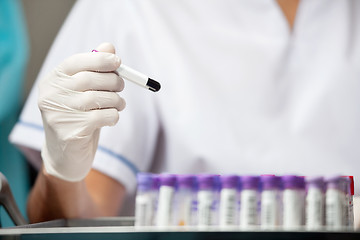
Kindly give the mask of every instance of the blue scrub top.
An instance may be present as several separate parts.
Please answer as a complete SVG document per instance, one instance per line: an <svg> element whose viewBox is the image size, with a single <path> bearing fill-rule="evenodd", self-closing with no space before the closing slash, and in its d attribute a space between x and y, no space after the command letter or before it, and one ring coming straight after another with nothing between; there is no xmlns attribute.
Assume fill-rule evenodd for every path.
<svg viewBox="0 0 360 240"><path fill-rule="evenodd" d="M28 168L25 160L18 150L8 142L8 136L12 128L16 122L20 111L23 97L23 89L24 77L28 55L28 45L27 32L25 26L24 15L22 10L21 1L17 0L1 0L0 3L0 170L7 178L21 212L25 215L26 204L26 200L29 188ZM5 212L1 207L0 217L2 227L13 226L12 222Z"/></svg>

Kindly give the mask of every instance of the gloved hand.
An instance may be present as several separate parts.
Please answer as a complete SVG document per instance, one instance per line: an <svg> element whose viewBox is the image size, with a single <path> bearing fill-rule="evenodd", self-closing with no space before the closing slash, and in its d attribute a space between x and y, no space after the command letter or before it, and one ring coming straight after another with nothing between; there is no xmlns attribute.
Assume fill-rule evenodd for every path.
<svg viewBox="0 0 360 240"><path fill-rule="evenodd" d="M97 47L98 52L92 52L77 54L70 57L64 61L58 66L48 75L39 82L39 94L38 105L41 111L45 134L46 141L41 153L45 169L47 173L67 181L79 181L85 178L92 166L92 164L98 144L100 128L104 126L112 126L116 124L119 118L118 111L121 111L125 106L125 102L116 92L122 91L124 87L123 79L114 72L120 65L120 60L115 54L114 46L108 43L104 43Z"/></svg>

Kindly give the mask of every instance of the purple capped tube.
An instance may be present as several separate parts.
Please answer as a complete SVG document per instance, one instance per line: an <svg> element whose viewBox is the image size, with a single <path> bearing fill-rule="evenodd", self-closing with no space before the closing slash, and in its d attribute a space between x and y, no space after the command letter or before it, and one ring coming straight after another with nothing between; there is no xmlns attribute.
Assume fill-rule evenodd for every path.
<svg viewBox="0 0 360 240"><path fill-rule="evenodd" d="M197 215L198 215L197 219L197 223L199 227L204 227L216 225L217 221L216 217L217 215L217 209L218 183L218 175L206 174L201 174L203 175L198 175L197 179L198 183L198 191L197 195L198 207Z"/></svg>
<svg viewBox="0 0 360 240"><path fill-rule="evenodd" d="M175 213L175 225L180 226L191 226L195 225L196 220L195 212L196 214L196 177L193 175L177 175L177 180L178 186L176 194Z"/></svg>
<svg viewBox="0 0 360 240"><path fill-rule="evenodd" d="M273 229L281 225L281 181L280 177L273 175L262 175L260 178L262 192L261 190L261 214L260 221L262 229Z"/></svg>
<svg viewBox="0 0 360 240"><path fill-rule="evenodd" d="M350 191L351 182L350 178L347 176L342 176L343 182L343 186L345 198L344 207L344 224L346 227L350 227L351 230L353 227L353 223L351 224L351 212L350 208L351 200L351 189Z"/></svg>
<svg viewBox="0 0 360 240"><path fill-rule="evenodd" d="M159 193L160 183L160 178L158 174L153 174L152 190L151 192L153 200L153 207L154 211L152 223L152 226L156 226L157 225L156 221L158 204Z"/></svg>
<svg viewBox="0 0 360 240"><path fill-rule="evenodd" d="M325 205L326 213L325 211L326 221L326 227L329 229L334 229L338 230L346 226L345 215L345 209L344 205L346 204L346 195L344 185L344 179L340 176L332 176L327 178L326 179L326 184Z"/></svg>
<svg viewBox="0 0 360 240"><path fill-rule="evenodd" d="M324 225L324 221L325 201L324 190L325 192L325 183L323 177L318 176L318 177L305 177L306 185L306 208L305 212L306 216L306 220L305 225L308 230L317 230L321 229Z"/></svg>
<svg viewBox="0 0 360 240"><path fill-rule="evenodd" d="M159 177L160 186L159 193L158 204L156 218L156 225L160 227L164 227L173 225L174 221L173 217L174 205L174 197L177 184L177 182L176 175L172 174L161 174Z"/></svg>
<svg viewBox="0 0 360 240"><path fill-rule="evenodd" d="M258 225L259 221L259 208L258 210L259 202L259 176L240 176L241 185L240 206L240 224L241 228L245 228Z"/></svg>
<svg viewBox="0 0 360 240"><path fill-rule="evenodd" d="M282 177L283 193L283 226L285 230L291 230L298 229L304 225L305 219L305 184L304 177L293 175L286 175Z"/></svg>
<svg viewBox="0 0 360 240"><path fill-rule="evenodd" d="M153 175L149 173L137 173L137 192L135 202L135 226L150 226L153 224L154 212L154 195L152 187L153 183Z"/></svg>
<svg viewBox="0 0 360 240"><path fill-rule="evenodd" d="M238 191L239 181L239 177L236 175L226 175L220 177L221 184L220 201L219 214L220 220L219 218L219 223L221 227L233 226L237 225L238 219L237 213L238 213L237 205L239 200L238 201L239 196Z"/></svg>

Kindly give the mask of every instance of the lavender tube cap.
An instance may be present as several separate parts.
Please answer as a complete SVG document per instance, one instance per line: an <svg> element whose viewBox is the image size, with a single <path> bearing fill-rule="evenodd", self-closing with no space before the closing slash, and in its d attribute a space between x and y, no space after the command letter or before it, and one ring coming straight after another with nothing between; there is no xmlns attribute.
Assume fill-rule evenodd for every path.
<svg viewBox="0 0 360 240"><path fill-rule="evenodd" d="M240 177L242 189L245 190L257 190L259 187L259 178L258 176L254 176L248 175L250 176L242 176Z"/></svg>
<svg viewBox="0 0 360 240"><path fill-rule="evenodd" d="M137 176L138 190L145 191L150 190L152 189L153 181L153 175L151 173L147 173L141 172L142 173L138 173Z"/></svg>
<svg viewBox="0 0 360 240"><path fill-rule="evenodd" d="M344 181L343 177L342 177L338 175L334 175L336 176L331 176L327 178L326 179L326 188L329 189L336 189L342 191L344 191Z"/></svg>
<svg viewBox="0 0 360 240"><path fill-rule="evenodd" d="M316 176L312 177L307 177L305 178L306 184L306 189L313 188L319 189L323 191L325 190L325 185L324 178L320 176Z"/></svg>
<svg viewBox="0 0 360 240"><path fill-rule="evenodd" d="M295 189L300 190L305 188L305 182L304 177L302 177L294 175L286 175L282 177L282 182L284 190L285 189Z"/></svg>
<svg viewBox="0 0 360 240"><path fill-rule="evenodd" d="M153 177L152 190L158 190L160 186L160 179L159 175L155 174L153 174Z"/></svg>
<svg viewBox="0 0 360 240"><path fill-rule="evenodd" d="M160 186L166 186L173 187L175 188L177 183L176 179L176 175L172 174L162 174L159 176Z"/></svg>
<svg viewBox="0 0 360 240"><path fill-rule="evenodd" d="M281 188L281 180L279 176L271 175L262 175L260 178L262 189L263 190L276 190Z"/></svg>
<svg viewBox="0 0 360 240"><path fill-rule="evenodd" d="M178 187L180 188L191 189L195 189L196 185L196 177L193 175L178 175L177 177Z"/></svg>
<svg viewBox="0 0 360 240"><path fill-rule="evenodd" d="M222 189L238 189L239 183L239 176L235 175L225 175L220 177Z"/></svg>
<svg viewBox="0 0 360 240"><path fill-rule="evenodd" d="M199 190L217 190L217 179L216 175L210 174L202 174L204 175L199 175L197 178L198 182Z"/></svg>

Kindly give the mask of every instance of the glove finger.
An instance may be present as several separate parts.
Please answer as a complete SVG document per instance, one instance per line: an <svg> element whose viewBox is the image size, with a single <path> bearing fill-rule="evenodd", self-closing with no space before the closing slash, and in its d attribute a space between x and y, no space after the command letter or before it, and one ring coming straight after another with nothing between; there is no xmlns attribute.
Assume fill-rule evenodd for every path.
<svg viewBox="0 0 360 240"><path fill-rule="evenodd" d="M121 60L115 54L104 52L91 52L87 53L82 53L73 55L65 60L58 68L58 70L70 76L82 71L108 72L114 71L121 65Z"/></svg>
<svg viewBox="0 0 360 240"><path fill-rule="evenodd" d="M88 111L96 109L102 109L113 108L117 110L118 111L122 111L125 107L126 104L124 99L120 97L117 93L113 92L101 91L87 91L79 94L79 98L75 101L71 104L73 104L73 108L83 111Z"/></svg>
<svg viewBox="0 0 360 240"><path fill-rule="evenodd" d="M97 90L104 91L121 92L124 88L124 80L114 72L106 73L91 72L87 71L79 72L72 76L71 83L68 84L68 88L76 91L80 91Z"/></svg>
<svg viewBox="0 0 360 240"><path fill-rule="evenodd" d="M119 114L117 110L113 108L108 108L110 109L94 110L87 112L88 116L87 118L88 122L89 125L94 127L95 129L100 128L106 126L113 126L118 122L119 118Z"/></svg>
<svg viewBox="0 0 360 240"><path fill-rule="evenodd" d="M97 51L102 52L106 52L115 54L115 48L113 44L106 42L102 43L96 48Z"/></svg>

